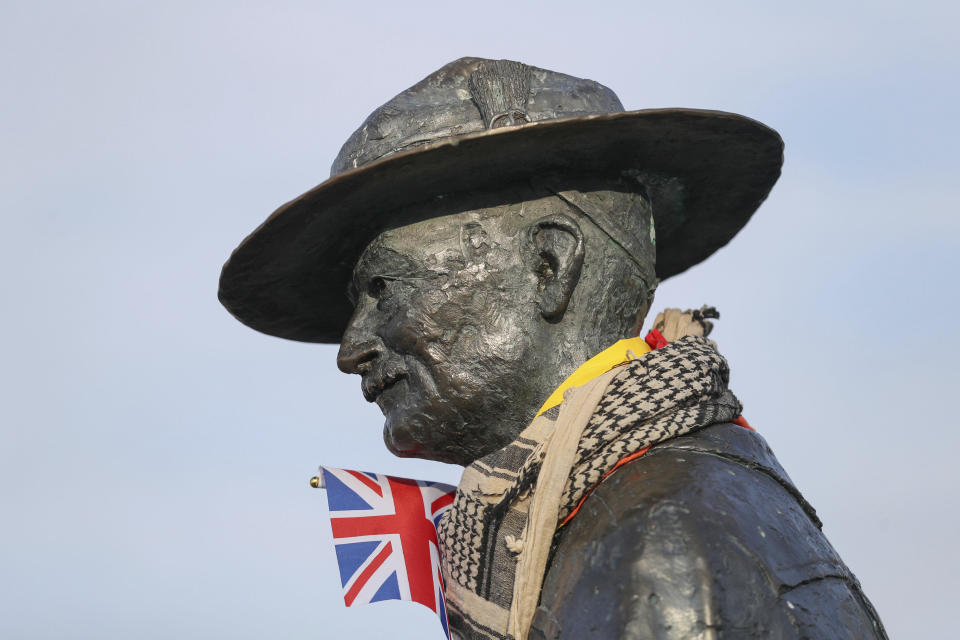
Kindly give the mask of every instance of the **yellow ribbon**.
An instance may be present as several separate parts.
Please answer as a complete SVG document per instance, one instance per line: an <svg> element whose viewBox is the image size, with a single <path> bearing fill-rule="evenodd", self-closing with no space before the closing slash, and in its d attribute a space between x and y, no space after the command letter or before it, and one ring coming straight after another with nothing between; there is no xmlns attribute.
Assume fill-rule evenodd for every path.
<svg viewBox="0 0 960 640"><path fill-rule="evenodd" d="M575 370L551 395L544 403L536 415L538 416L563 402L563 393L570 388L580 386L591 380L616 367L624 364L651 351L649 345L640 337L620 340L591 358Z"/></svg>

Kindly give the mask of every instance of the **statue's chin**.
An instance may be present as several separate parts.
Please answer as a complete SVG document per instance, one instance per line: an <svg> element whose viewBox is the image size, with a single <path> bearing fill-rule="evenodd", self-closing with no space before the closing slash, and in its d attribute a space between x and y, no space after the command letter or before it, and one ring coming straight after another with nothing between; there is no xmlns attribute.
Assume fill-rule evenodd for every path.
<svg viewBox="0 0 960 640"><path fill-rule="evenodd" d="M415 438L411 430L401 425L394 425L389 418L384 426L383 435L384 442L388 450L393 454L399 457L405 457L418 458L465 466L469 464L470 460L465 461L464 455L457 455L457 451L451 452L439 450L426 446Z"/></svg>
<svg viewBox="0 0 960 640"><path fill-rule="evenodd" d="M384 443L390 452L399 457L426 457L422 444L416 441L408 427L402 424L398 424L388 417L385 423L383 433Z"/></svg>

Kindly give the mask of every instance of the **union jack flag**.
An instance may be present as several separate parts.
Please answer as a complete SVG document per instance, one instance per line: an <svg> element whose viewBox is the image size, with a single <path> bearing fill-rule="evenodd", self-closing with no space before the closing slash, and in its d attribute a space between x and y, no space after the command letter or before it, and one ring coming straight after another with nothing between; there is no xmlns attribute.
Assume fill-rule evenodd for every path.
<svg viewBox="0 0 960 640"><path fill-rule="evenodd" d="M322 466L335 546L346 606L394 599L415 601L438 613L445 635L449 637L436 527L441 516L452 504L456 489L448 485Z"/></svg>

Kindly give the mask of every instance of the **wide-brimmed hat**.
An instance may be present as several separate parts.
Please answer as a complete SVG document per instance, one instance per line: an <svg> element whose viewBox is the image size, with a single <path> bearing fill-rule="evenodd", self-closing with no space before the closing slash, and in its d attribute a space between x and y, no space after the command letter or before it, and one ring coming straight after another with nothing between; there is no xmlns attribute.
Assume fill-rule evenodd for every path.
<svg viewBox="0 0 960 640"><path fill-rule="evenodd" d="M614 92L598 83L514 62L466 58L450 63L374 111L345 144L334 162L329 179L279 208L238 246L222 269L218 299L241 322L263 333L306 342L339 342L353 309L345 293L356 261L367 244L381 232L417 221L417 204L447 193L495 192L497 188L548 175L575 188L586 176L639 180L652 203L656 233L656 272L661 281L699 263L728 242L746 223L779 178L783 148L779 135L765 125L735 113L677 108L625 111Z"/></svg>

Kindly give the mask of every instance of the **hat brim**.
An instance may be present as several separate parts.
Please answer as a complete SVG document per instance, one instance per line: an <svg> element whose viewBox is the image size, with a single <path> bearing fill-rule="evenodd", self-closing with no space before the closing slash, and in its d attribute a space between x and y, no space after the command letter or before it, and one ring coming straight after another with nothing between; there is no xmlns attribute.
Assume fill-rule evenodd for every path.
<svg viewBox="0 0 960 640"><path fill-rule="evenodd" d="M618 175L628 169L676 178L680 187L680 205L653 206L657 239L657 275L662 281L702 261L725 244L746 224L779 177L783 154L783 141L775 131L749 118L725 112L684 109L657 109L549 120L469 134L395 154L338 175L280 207L239 245L221 270L219 300L241 322L263 333L299 341L338 343L353 311L345 292L356 261L367 244L382 231L417 221L396 216L401 208L441 194L492 189L539 175Z"/></svg>

